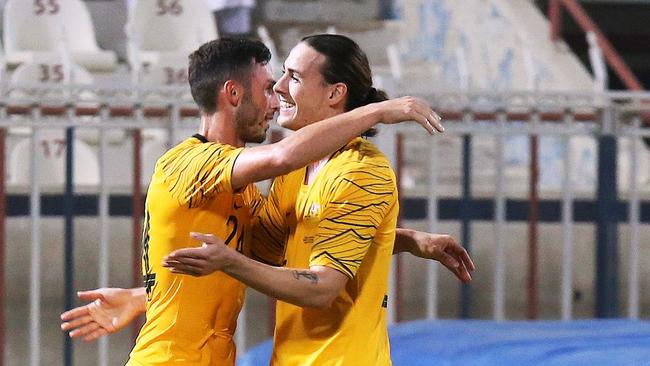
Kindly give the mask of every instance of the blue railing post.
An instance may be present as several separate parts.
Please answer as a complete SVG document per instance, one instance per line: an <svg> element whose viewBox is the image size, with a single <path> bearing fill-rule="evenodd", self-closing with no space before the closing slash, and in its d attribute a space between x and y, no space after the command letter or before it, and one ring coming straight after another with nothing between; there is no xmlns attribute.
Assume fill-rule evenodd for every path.
<svg viewBox="0 0 650 366"><path fill-rule="evenodd" d="M617 139L611 132L613 121L611 113L605 112L603 116L603 133L598 139L598 170L597 193L596 234L597 245L596 250L596 266L595 270L596 292L596 307L595 316L599 318L617 317L619 313L618 284L618 266L619 256L617 235L618 237L617 223L619 219L617 189Z"/></svg>
<svg viewBox="0 0 650 366"><path fill-rule="evenodd" d="M462 164L463 176L462 181L463 187L462 198L460 206L461 230L461 237L462 243L466 250L470 253L471 245L471 215L472 211L471 204L472 197L471 196L471 145L472 139L470 135L463 135L463 142ZM470 315L470 305L471 299L470 288L468 284L461 284L461 319L467 319Z"/></svg>
<svg viewBox="0 0 650 366"><path fill-rule="evenodd" d="M74 166L73 155L74 129L71 127L66 129L66 168L66 172L65 187L63 205L63 212L65 220L65 255L64 281L65 285L65 310L71 309L74 304L74 202L73 169ZM73 347L72 340L64 332L64 365L69 366L73 365Z"/></svg>
<svg viewBox="0 0 650 366"><path fill-rule="evenodd" d="M398 14L396 14L395 4L395 0L378 0L378 17L383 20L396 19L398 18Z"/></svg>

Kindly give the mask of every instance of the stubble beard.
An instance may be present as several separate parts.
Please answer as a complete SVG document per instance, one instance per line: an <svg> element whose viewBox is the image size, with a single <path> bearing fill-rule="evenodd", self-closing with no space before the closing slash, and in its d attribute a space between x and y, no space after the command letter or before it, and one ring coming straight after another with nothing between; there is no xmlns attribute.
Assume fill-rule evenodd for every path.
<svg viewBox="0 0 650 366"><path fill-rule="evenodd" d="M263 129L259 128L258 125L260 121L257 120L259 110L254 104L249 95L246 95L243 100L241 108L238 109L235 115L235 125L237 136L246 143L262 143L266 138L266 134L267 128Z"/></svg>

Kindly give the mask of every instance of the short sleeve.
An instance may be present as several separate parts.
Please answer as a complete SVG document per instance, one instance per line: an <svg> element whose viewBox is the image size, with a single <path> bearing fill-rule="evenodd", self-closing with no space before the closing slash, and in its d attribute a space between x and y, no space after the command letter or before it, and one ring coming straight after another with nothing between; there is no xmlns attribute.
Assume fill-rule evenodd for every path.
<svg viewBox="0 0 650 366"><path fill-rule="evenodd" d="M377 229L396 202L397 198L394 175L388 166L384 168L362 169L345 173L338 177L328 191L325 202L321 201L322 209L310 257L310 266L327 266L338 270L351 278L355 275L375 236Z"/></svg>
<svg viewBox="0 0 650 366"><path fill-rule="evenodd" d="M262 194L258 187L254 184L249 184L244 192L244 200L245 204L249 209L250 215L253 217L258 215L265 204L266 198Z"/></svg>
<svg viewBox="0 0 650 366"><path fill-rule="evenodd" d="M198 207L207 199L220 192L232 192L231 175L236 160L243 148L235 148L229 145L208 142L197 144L184 148L171 150L162 157L157 163L156 169L161 169L163 179L173 197L183 204L188 204L190 208Z"/></svg>

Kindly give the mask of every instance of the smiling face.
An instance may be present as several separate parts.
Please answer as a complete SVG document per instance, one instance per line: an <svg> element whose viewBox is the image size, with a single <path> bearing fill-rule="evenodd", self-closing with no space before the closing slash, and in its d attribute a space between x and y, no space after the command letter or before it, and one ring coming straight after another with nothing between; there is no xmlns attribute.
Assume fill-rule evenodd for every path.
<svg viewBox="0 0 650 366"><path fill-rule="evenodd" d="M237 138L246 143L260 143L264 141L266 137L266 133L269 127L269 123L274 117L279 108L279 102L277 96L273 90L274 81L268 66L264 64L256 63L252 68L252 74L250 80L250 86L246 88L240 105L235 113L235 127Z"/></svg>
<svg viewBox="0 0 650 366"><path fill-rule="evenodd" d="M328 98L333 87L326 83L320 71L323 64L326 60L324 56L302 41L292 49L284 64L284 72L273 88L280 99L280 111L277 121L279 125L292 130L296 130L311 123L330 117L333 113L328 102Z"/></svg>

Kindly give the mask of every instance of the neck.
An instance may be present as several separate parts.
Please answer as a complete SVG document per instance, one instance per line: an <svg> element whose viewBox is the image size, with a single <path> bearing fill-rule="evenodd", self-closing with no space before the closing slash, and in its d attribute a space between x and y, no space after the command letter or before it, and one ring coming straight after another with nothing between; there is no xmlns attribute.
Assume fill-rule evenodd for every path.
<svg viewBox="0 0 650 366"><path fill-rule="evenodd" d="M246 144L238 138L235 130L234 121L234 117L223 111L219 111L211 115L201 113L201 125L199 133L203 135L208 141L228 144L237 147L242 147Z"/></svg>
<svg viewBox="0 0 650 366"><path fill-rule="evenodd" d="M317 174L326 164L329 160L331 156L327 156L327 157L311 163L307 166L306 177L306 183L309 184L313 181ZM316 121L322 121L340 114L344 113L342 107L338 108L332 108L324 110L324 114L320 116ZM318 122L312 122L315 123L320 123Z"/></svg>
<svg viewBox="0 0 650 366"><path fill-rule="evenodd" d="M317 174L325 165L328 161L330 157L327 157L312 163L307 166L306 173L306 182L307 184L311 184L315 178Z"/></svg>

